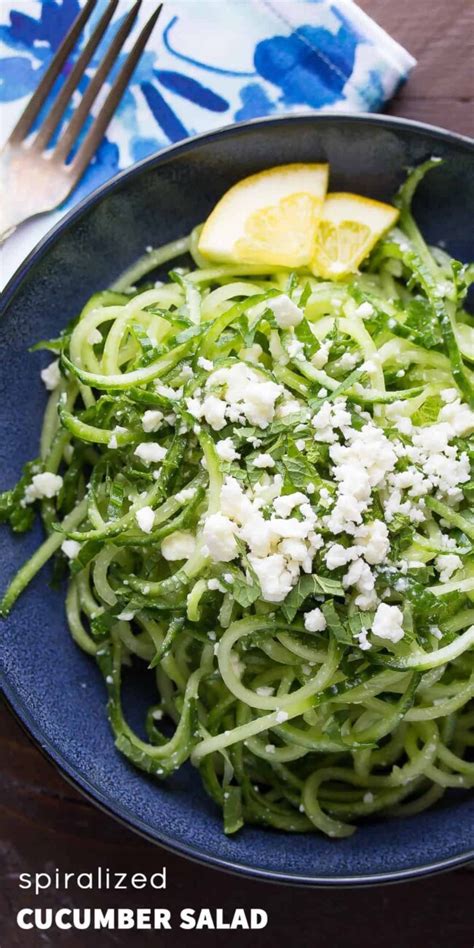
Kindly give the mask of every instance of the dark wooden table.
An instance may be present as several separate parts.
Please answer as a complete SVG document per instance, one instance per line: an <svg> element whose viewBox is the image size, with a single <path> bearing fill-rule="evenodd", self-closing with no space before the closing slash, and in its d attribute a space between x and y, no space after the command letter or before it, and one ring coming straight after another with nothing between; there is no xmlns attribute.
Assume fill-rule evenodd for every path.
<svg viewBox="0 0 474 948"><path fill-rule="evenodd" d="M18 888L18 873L48 871L58 865L63 872L91 871L100 864L118 872L152 872L166 863L168 870L168 887L164 903L177 913L186 905L213 907L262 907L269 913L269 927L261 933L204 933L198 940L210 946L228 943L265 946L310 945L322 948L474 948L473 872L467 868L414 882L360 890L319 890L289 889L219 873L170 854L140 839L91 806L56 773L20 729L7 710L2 709L0 719L1 798L0 803L0 914L1 948L19 948L62 945L78 948L123 944L132 947L144 944L187 946L198 936L195 932L149 933L83 933L19 932L14 919L19 908L32 902ZM443 126L465 134L474 134L473 86L474 38L474 2L466 0L362 0L363 8L416 56L419 63L410 80L387 109L389 113ZM96 895L54 892L34 900L40 906L111 906L124 904L123 893ZM130 907L151 904L138 892L125 898Z"/></svg>
<svg viewBox="0 0 474 948"><path fill-rule="evenodd" d="M469 136L474 136L474 3L470 0L359 0L359 5L417 58L418 63L409 80L385 111L391 114L441 126Z"/></svg>

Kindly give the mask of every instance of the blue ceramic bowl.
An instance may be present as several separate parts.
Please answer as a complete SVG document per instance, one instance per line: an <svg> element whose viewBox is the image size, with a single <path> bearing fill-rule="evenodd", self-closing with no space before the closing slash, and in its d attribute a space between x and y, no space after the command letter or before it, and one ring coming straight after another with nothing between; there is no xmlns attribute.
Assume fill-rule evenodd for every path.
<svg viewBox="0 0 474 948"><path fill-rule="evenodd" d="M94 291L104 288L150 244L158 245L184 234L205 217L218 197L238 179L277 163L329 160L332 189L353 191L388 200L404 177L405 169L436 153L446 161L424 179L416 198L416 214L430 241L445 241L449 251L462 259L474 259L474 145L466 139L429 127L382 117L321 116L279 118L235 126L185 142L145 161L106 184L61 221L24 263L6 289L0 326L0 488L14 484L22 464L36 452L46 396L38 372L47 360L44 353L28 354L28 347L40 338L54 336ZM104 685L94 663L75 646L66 628L62 591L50 589L45 571L36 578L1 629L1 659L6 697L27 731L70 780L94 802L148 838L191 858L258 877L304 884L359 884L399 879L450 867L474 858L474 794L454 795L434 809L410 819L368 821L350 838L334 842L317 834L292 836L248 826L233 838L223 836L220 814L203 791L198 774L186 765L165 787L132 768L115 749L106 718ZM40 539L40 530L20 539L2 530L1 573L3 586ZM129 680L127 702L132 720L138 721L148 701L139 676Z"/></svg>

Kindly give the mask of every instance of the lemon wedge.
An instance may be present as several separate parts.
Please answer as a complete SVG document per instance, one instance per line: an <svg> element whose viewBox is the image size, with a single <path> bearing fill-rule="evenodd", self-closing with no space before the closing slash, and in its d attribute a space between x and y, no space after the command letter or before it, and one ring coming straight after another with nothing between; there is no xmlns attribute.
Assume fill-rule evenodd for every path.
<svg viewBox="0 0 474 948"><path fill-rule="evenodd" d="M199 239L198 248L202 256L221 262L274 265L295 268L309 265L313 253L315 225L326 194L328 175L328 164L290 164L272 168L243 179L224 194L205 223Z"/></svg>
<svg viewBox="0 0 474 948"><path fill-rule="evenodd" d="M394 225L399 215L398 210L393 206L351 193L329 193L326 198L319 218L316 223L314 250L311 266L312 273L325 279L338 280L357 270L359 265L372 249L380 237Z"/></svg>

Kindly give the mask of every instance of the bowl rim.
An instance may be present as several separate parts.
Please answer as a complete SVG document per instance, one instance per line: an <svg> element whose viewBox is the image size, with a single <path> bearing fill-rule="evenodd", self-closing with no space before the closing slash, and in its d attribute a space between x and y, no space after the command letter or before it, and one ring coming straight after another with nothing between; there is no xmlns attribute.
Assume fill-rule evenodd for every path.
<svg viewBox="0 0 474 948"><path fill-rule="evenodd" d="M405 869L340 876L306 875L256 867L201 851L193 845L173 839L160 827L159 833L153 835L146 823L119 803L111 801L108 795L90 782L86 776L77 772L74 767L49 739L45 739L39 724L2 670L1 676L3 693L8 708L31 740L46 758L73 787L93 804L126 827L156 845L198 863L228 872L268 882L301 886L325 888L363 886L392 883L418 878L461 866L474 859L474 847L452 856L428 862ZM460 145L474 155L474 139L430 124L391 116L356 113L325 112L321 114L306 111L261 118L231 124L193 136L158 151L113 176L91 192L56 223L24 259L5 286L0 307L0 317L4 314L31 269L70 226L104 198L121 187L124 182L191 150L196 146L221 138L243 133L252 128L266 128L278 124L298 124L302 121L315 124L368 125L390 129L401 129L428 135L434 140Z"/></svg>

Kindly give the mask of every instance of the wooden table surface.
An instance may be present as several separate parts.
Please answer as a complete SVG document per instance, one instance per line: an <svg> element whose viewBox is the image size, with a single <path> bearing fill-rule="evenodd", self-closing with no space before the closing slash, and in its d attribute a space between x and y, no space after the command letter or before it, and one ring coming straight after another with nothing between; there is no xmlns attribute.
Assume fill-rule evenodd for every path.
<svg viewBox="0 0 474 948"><path fill-rule="evenodd" d="M48 871L58 864L64 872L90 871L100 865L122 872L152 872L165 863L168 869L168 887L164 903L177 912L187 905L228 908L257 906L267 910L270 920L266 931L250 934L220 932L203 934L207 945L248 944L275 948L294 943L322 948L422 948L473 948L474 930L472 903L474 872L466 868L414 882L359 890L316 890L294 889L248 880L201 867L151 845L99 812L73 790L30 742L5 708L0 717L1 796L0 801L0 948L64 945L79 948L121 944L133 947L145 944L187 946L196 933L104 933L86 938L83 933L20 932L14 923L17 910L30 902L18 887L18 873ZM474 132L473 88L474 36L474 2L466 0L363 0L362 7L418 58L418 65L408 82L387 109L388 113L436 124L471 136ZM103 907L124 904L122 893L98 895L84 892L75 897L63 892L38 897L34 904L45 906L78 905ZM125 900L132 907L151 903L138 892Z"/></svg>

